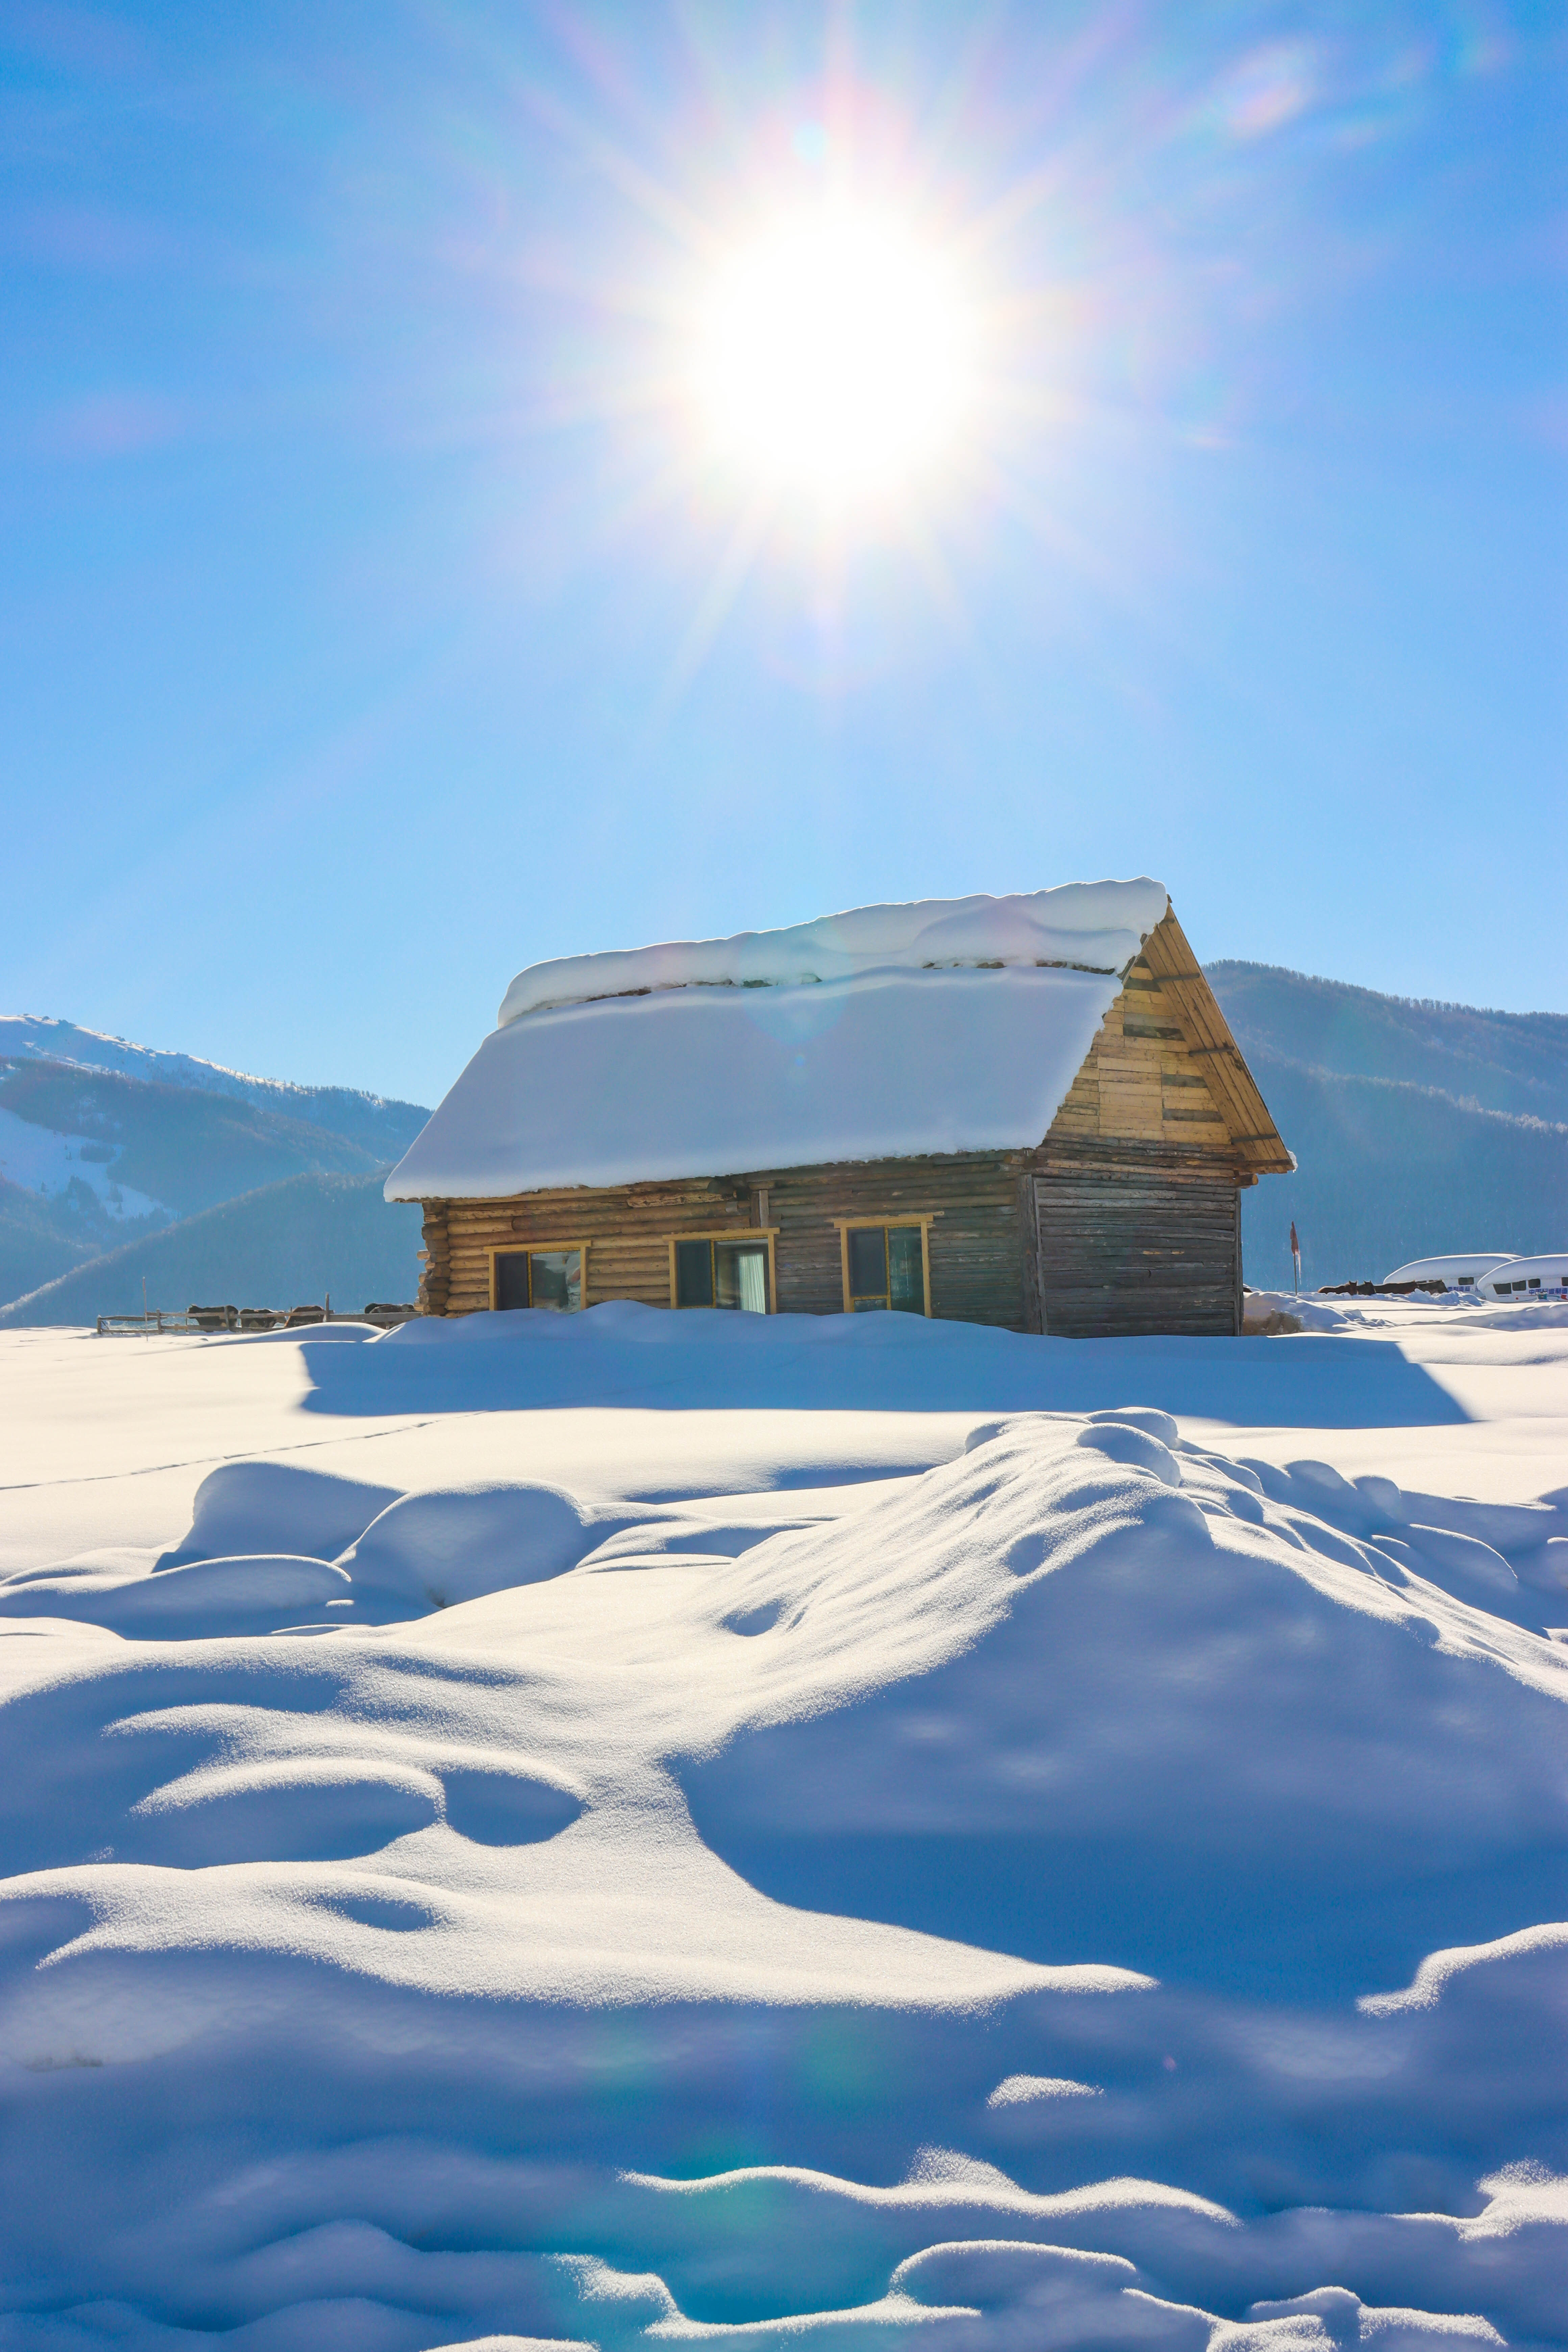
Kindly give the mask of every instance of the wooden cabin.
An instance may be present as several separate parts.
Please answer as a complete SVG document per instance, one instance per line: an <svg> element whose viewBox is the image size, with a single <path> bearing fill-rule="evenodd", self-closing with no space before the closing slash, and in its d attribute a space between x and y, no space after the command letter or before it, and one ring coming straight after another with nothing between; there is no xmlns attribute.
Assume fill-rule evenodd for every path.
<svg viewBox="0 0 1568 2352"><path fill-rule="evenodd" d="M1240 1189L1294 1165L1161 886L1142 881L857 911L786 931L564 960L521 973L491 1034L385 1185L388 1198L423 1204L422 1311L441 1316L525 1307L573 1310L607 1300L814 1314L899 1310L1058 1335L1234 1334L1241 1330Z"/></svg>

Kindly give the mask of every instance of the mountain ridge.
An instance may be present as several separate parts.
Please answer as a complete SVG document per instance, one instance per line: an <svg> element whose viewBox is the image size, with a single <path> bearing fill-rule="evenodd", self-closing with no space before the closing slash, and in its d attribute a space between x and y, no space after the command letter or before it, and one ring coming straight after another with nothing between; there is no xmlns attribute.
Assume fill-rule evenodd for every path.
<svg viewBox="0 0 1568 2352"><path fill-rule="evenodd" d="M424 1107L363 1090L265 1078L172 1050L148 1047L53 1016L0 1014L0 1062L47 1061L86 1071L104 1072L246 1100L259 1108L280 1112L371 1147L377 1142L388 1145L376 1156L396 1158L430 1114Z"/></svg>
<svg viewBox="0 0 1568 2352"><path fill-rule="evenodd" d="M1281 1132L1299 1160L1296 1175L1268 1179L1242 1194L1244 1268L1255 1286L1289 1287L1293 1278L1288 1235L1294 1221L1302 1244L1302 1285L1381 1277L1401 1262L1446 1250L1485 1247L1525 1254L1561 1247L1568 1234L1568 1015L1508 1013L1397 997L1268 966L1220 958L1205 969Z"/></svg>
<svg viewBox="0 0 1568 2352"><path fill-rule="evenodd" d="M1568 1121L1568 1015L1547 1013L1512 1013L1427 1000L1390 996L1352 984L1295 972L1287 968L1220 958L1204 968L1241 1043L1343 1076L1378 1076L1437 1086L1458 1101Z"/></svg>
<svg viewBox="0 0 1568 2352"><path fill-rule="evenodd" d="M194 1219L242 1198L268 1240L258 1256L233 1220L223 1229L257 1281L273 1266L279 1291L297 1283L297 1251L283 1222L308 1207L325 1235L313 1259L346 1299L363 1276L379 1297L410 1295L418 1271L405 1224L379 1198L379 1181L427 1118L423 1107L344 1089L261 1079L52 1020L0 1015L0 1302L27 1302L48 1318L113 1311L102 1299L120 1296L120 1258L131 1247L146 1255L155 1237L187 1230ZM205 1244L199 1232L189 1244L153 1249L149 1263L179 1291L182 1307L204 1287ZM328 1217L309 1187L296 1197L276 1188L305 1176L358 1181L359 1190ZM68 1293L58 1286L79 1273L84 1283Z"/></svg>
<svg viewBox="0 0 1568 2352"><path fill-rule="evenodd" d="M92 1323L100 1314L141 1314L144 1300L167 1311L182 1311L192 1304L289 1307L334 1297L339 1309L361 1307L375 1299L406 1300L416 1286L419 1210L385 1203L380 1193L384 1171L366 1176L308 1171L215 1204L153 1233L141 1234L0 1307L0 1329Z"/></svg>

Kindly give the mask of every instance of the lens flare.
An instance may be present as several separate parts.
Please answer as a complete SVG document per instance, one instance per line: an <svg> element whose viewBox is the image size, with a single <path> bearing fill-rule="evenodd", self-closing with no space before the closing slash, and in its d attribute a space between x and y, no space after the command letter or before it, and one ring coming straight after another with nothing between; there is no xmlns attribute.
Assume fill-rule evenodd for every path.
<svg viewBox="0 0 1568 2352"><path fill-rule="evenodd" d="M845 210L826 209L775 226L727 257L715 274L699 321L693 390L708 439L728 463L776 488L810 492L837 501L904 485L952 446L972 394L975 359L973 320L948 257L894 220Z"/></svg>

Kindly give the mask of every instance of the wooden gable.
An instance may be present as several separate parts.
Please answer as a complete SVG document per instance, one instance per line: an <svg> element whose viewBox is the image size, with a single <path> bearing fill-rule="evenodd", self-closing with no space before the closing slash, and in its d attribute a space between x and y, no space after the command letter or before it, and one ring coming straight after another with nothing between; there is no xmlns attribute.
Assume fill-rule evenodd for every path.
<svg viewBox="0 0 1568 2352"><path fill-rule="evenodd" d="M1289 1172L1294 1164L1210 987L1173 913L1167 911L1135 961L1050 1129L1050 1140L1163 1146L1234 1160L1247 1182L1264 1173Z"/></svg>

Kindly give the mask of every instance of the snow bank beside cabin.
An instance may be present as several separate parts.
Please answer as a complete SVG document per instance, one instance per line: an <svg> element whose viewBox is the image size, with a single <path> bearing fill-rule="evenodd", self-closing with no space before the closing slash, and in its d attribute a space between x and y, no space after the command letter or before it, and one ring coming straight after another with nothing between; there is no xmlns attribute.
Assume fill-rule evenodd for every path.
<svg viewBox="0 0 1568 2352"><path fill-rule="evenodd" d="M1458 1504L1304 1458L1282 1468L1183 1438L1169 1412L1135 1404L992 1417L955 1457L865 1494L755 1488L659 1506L507 1474L504 1413L487 1480L396 1488L419 1430L384 1427L363 1449L379 1480L321 1472L310 1457L216 1465L177 1545L146 1559L41 1562L0 1588L0 2343L21 2349L214 2346L408 2352L491 2338L642 2352L670 2343L980 2352L1144 2346L1192 2352L1568 2345L1568 1497L1527 1507ZM617 1350L618 1396L679 1421L701 1357L854 1355L889 1368L952 1351L963 1335L845 1318L811 1345L781 1325L595 1311L571 1323L519 1316L333 1349L342 1380L371 1384L389 1366ZM1236 1353L1338 1363L1356 1340L1306 1336ZM191 1349L193 1367L243 1361L239 1341ZM605 1417L596 1468L613 1489L616 1424ZM1130 1387L1161 1351L1122 1348Z"/></svg>
<svg viewBox="0 0 1568 2352"><path fill-rule="evenodd" d="M697 986L790 986L855 979L874 971L923 970L963 965L1061 966L1123 973L1169 906L1166 887L1145 877L1135 880L1070 884L1035 893L885 905L849 910L780 929L552 960L526 969L512 981L497 1017L500 1027L539 1010L619 994Z"/></svg>

